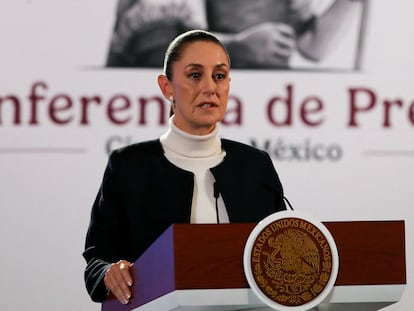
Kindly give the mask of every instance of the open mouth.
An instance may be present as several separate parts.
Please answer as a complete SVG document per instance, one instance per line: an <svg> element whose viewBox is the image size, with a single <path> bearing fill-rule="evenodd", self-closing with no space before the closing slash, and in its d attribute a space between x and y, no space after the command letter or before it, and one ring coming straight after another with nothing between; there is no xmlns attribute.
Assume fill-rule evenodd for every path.
<svg viewBox="0 0 414 311"><path fill-rule="evenodd" d="M200 104L199 107L203 109L209 108L216 107L216 105L212 103L202 103L204 104Z"/></svg>

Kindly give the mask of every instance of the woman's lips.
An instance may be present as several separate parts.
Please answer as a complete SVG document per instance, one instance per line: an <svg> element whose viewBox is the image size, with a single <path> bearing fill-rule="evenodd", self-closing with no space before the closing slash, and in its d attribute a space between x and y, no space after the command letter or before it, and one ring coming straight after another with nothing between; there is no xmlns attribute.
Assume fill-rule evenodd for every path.
<svg viewBox="0 0 414 311"><path fill-rule="evenodd" d="M197 106L203 109L216 107L218 106L214 103L202 103Z"/></svg>

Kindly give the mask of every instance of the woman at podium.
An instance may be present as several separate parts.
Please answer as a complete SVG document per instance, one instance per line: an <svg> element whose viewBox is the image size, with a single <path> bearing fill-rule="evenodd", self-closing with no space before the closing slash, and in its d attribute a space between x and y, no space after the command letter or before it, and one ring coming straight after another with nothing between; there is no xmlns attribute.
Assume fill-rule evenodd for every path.
<svg viewBox="0 0 414 311"><path fill-rule="evenodd" d="M94 202L83 255L87 263L85 274L86 287L93 301L103 301L110 291L121 302L125 304L130 300L132 281L130 270L133 262L173 223L209 223L256 222L273 213L285 209L282 186L269 155L265 152L239 142L220 138L218 124L223 118L226 110L230 86L230 58L223 44L210 32L196 30L184 33L173 40L165 54L164 71L158 78L158 84L163 96L171 103L171 116L168 130L157 139L138 143L113 151L110 155L98 193Z"/></svg>

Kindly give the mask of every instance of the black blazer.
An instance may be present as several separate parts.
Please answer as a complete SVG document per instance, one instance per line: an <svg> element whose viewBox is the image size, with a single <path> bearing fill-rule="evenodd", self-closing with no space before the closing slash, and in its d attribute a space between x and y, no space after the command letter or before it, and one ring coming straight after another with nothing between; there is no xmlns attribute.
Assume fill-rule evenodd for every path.
<svg viewBox="0 0 414 311"><path fill-rule="evenodd" d="M179 168L167 160L159 140L154 140L128 146L111 153L104 175L102 183L93 206L83 255L86 260L85 279L87 289L93 301L103 301L107 295L103 279L108 265L121 259L133 262L173 223L189 223L190 219L194 182L194 177L192 173ZM227 152L224 160L211 170L226 207L230 222L256 222L273 213L285 209L282 187L269 155L265 152L244 144L228 140L222 139L222 148Z"/></svg>

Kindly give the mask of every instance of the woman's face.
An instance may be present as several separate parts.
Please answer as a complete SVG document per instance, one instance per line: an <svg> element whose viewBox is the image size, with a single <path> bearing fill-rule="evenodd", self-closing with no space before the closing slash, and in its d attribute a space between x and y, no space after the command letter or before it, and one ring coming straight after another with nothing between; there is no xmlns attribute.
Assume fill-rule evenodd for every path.
<svg viewBox="0 0 414 311"><path fill-rule="evenodd" d="M230 67L227 55L222 47L212 42L204 41L199 41L188 44L183 50L180 59L172 65L172 81L169 81L164 75L164 81L165 87L163 92L166 97L173 96L174 100L173 108L174 110L174 122L177 127L191 134L198 135L204 135L209 133L214 129L217 122L223 119L227 105L230 83L229 71Z"/></svg>

